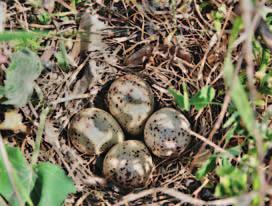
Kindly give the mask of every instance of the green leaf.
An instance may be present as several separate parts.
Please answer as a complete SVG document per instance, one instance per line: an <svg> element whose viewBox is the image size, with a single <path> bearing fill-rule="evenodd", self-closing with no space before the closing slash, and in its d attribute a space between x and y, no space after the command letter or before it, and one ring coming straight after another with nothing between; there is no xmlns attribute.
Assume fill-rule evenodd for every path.
<svg viewBox="0 0 272 206"><path fill-rule="evenodd" d="M62 70L64 71L68 71L70 67L70 63L68 55L63 42L62 40L60 43L60 51L55 54L56 60L57 58L57 63Z"/></svg>
<svg viewBox="0 0 272 206"><path fill-rule="evenodd" d="M59 167L50 163L40 163L34 168L37 172L38 178L36 183L35 188L32 194L36 197L36 201L37 201L37 197L41 197L35 205L42 206L58 206L62 205L63 201L64 201L68 194L76 192L76 189L70 177L66 176L63 170Z"/></svg>
<svg viewBox="0 0 272 206"><path fill-rule="evenodd" d="M9 67L6 71L6 78L4 87L5 92L5 96L8 100L3 103L5 104L11 104L20 107L26 105L30 96L32 95L34 84L34 80L42 73L43 67L39 58L36 54L28 49L24 49L19 51L12 55L11 60Z"/></svg>
<svg viewBox="0 0 272 206"><path fill-rule="evenodd" d="M196 94L190 99L190 104L195 106L196 109L199 110L205 107L206 106L211 103L215 96L215 92L214 88L210 87L211 86L207 86L203 88Z"/></svg>
<svg viewBox="0 0 272 206"><path fill-rule="evenodd" d="M223 126L223 128L227 128L234 124L238 121L237 119L239 115L238 112L235 111L235 113L234 111L226 121Z"/></svg>
<svg viewBox="0 0 272 206"><path fill-rule="evenodd" d="M17 148L10 147L6 146L6 149L9 161L12 167L13 171L13 173L9 175L11 175L15 183L16 188L19 194L18 194L24 203L28 202L29 205L33 205L30 199L30 193L34 185L35 180L37 176L33 173L32 169L28 164L20 150ZM0 157L0 194L11 204L9 205L15 206L19 205L18 199L17 199L12 186L10 180L9 180L8 172L5 165L3 161L3 157L1 155Z"/></svg>
<svg viewBox="0 0 272 206"><path fill-rule="evenodd" d="M232 100L235 105L240 116L245 124L245 125L247 129L251 134L252 135L253 134L252 129L253 131L254 119L254 114L252 109L246 92L240 80L237 76L234 76L235 72L234 71L234 65L232 64L231 55L231 47L239 32L242 24L240 18L234 22L233 28L231 34L229 46L227 55L225 59L224 66L224 74L226 85L230 88Z"/></svg>
<svg viewBox="0 0 272 206"><path fill-rule="evenodd" d="M213 170L214 170L214 169L216 166L216 157L217 156L213 155L211 156L210 156L208 160L203 164L201 168L199 168L196 174L196 178L199 179L200 179L206 175Z"/></svg>
<svg viewBox="0 0 272 206"><path fill-rule="evenodd" d="M237 129L237 125L232 126L226 133L225 136L226 136L226 140L225 144L226 144L233 138L235 130Z"/></svg>
<svg viewBox="0 0 272 206"><path fill-rule="evenodd" d="M0 42L3 41L8 41L19 40L23 40L37 38L41 38L47 35L47 33L46 32L34 31L36 32L30 31L14 31L10 32L6 31L4 32L0 32Z"/></svg>
<svg viewBox="0 0 272 206"><path fill-rule="evenodd" d="M235 169L234 165L233 167L232 165L229 161L228 158L224 157L222 157L222 164L219 168L218 166L216 170L217 175L221 177L226 176L227 176L232 173Z"/></svg>
<svg viewBox="0 0 272 206"><path fill-rule="evenodd" d="M169 90L168 90L174 98L177 105L181 110L189 111L189 110L188 106L186 102L186 98L179 92L173 89L169 88Z"/></svg>
<svg viewBox="0 0 272 206"><path fill-rule="evenodd" d="M222 166L219 170L217 167L217 173L220 177L220 183L216 185L215 194L218 197L232 196L237 195L244 193L247 189L247 185L248 174L240 169L236 167L231 166L230 162L228 165Z"/></svg>
<svg viewBox="0 0 272 206"><path fill-rule="evenodd" d="M241 29L243 25L243 23L241 17L237 17L234 22L233 24L233 28L232 28L229 42L229 46L228 50L231 51L233 44L237 38Z"/></svg>
<svg viewBox="0 0 272 206"><path fill-rule="evenodd" d="M241 149L240 145L238 145L227 149L228 152L233 155L236 156L240 155L241 151Z"/></svg>
<svg viewBox="0 0 272 206"><path fill-rule="evenodd" d="M44 11L38 15L37 16L38 19L41 24L49 24L51 21L52 20L50 14L48 12Z"/></svg>

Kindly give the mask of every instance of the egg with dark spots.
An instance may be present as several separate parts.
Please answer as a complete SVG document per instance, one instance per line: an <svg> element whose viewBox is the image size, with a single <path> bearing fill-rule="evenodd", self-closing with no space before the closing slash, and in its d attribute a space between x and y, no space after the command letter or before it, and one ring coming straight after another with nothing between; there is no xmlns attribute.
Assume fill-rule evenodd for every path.
<svg viewBox="0 0 272 206"><path fill-rule="evenodd" d="M69 125L68 131L68 135L73 145L81 152L85 154L92 155L98 155L104 152L109 150L112 146L116 144L124 141L124 135L122 129L116 120L108 113L100 109L96 108L88 108L83 110L82 110L77 114L73 117Z"/></svg>
<svg viewBox="0 0 272 206"><path fill-rule="evenodd" d="M178 111L172 108L162 108L150 116L146 123L144 131L144 139L146 144L152 152L155 155L159 157L165 157L176 156L186 149L191 140L191 136L188 132L188 129L190 129L190 124L186 117Z"/></svg>
<svg viewBox="0 0 272 206"><path fill-rule="evenodd" d="M148 150L146 146L141 142L136 140L129 140L118 144L112 147L108 153L107 153L103 163L103 172L106 178L122 188L137 188L142 187L146 185L150 182L151 175L154 167L151 155Z"/></svg>
<svg viewBox="0 0 272 206"><path fill-rule="evenodd" d="M125 75L114 81L110 87L108 94L108 103L110 112L118 121L125 131L132 135L138 135L142 134L145 123L147 119L152 113L154 109L154 96L149 85L145 81L139 77L135 75Z"/></svg>

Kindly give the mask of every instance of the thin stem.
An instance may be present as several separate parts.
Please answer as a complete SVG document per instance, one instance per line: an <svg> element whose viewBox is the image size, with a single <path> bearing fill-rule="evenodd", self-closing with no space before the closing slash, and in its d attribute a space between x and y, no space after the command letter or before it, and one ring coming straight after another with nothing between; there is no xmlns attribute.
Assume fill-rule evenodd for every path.
<svg viewBox="0 0 272 206"><path fill-rule="evenodd" d="M49 112L49 107L48 107L44 109L43 110L40 116L40 121L37 134L34 150L32 160L32 165L35 165L37 162L40 149L40 147L42 139L42 135L44 130L46 118Z"/></svg>

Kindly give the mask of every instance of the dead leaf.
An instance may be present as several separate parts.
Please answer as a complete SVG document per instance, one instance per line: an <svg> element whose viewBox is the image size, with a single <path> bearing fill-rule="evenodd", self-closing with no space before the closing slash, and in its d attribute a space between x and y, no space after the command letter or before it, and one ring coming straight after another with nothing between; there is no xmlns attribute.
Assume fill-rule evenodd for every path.
<svg viewBox="0 0 272 206"><path fill-rule="evenodd" d="M152 51L153 49L151 45L146 45L134 53L125 60L125 64L129 66L138 66L143 65L144 61L149 58L152 54Z"/></svg>
<svg viewBox="0 0 272 206"><path fill-rule="evenodd" d="M22 116L18 111L14 110L6 112L5 113L5 117L4 121L0 124L0 130L11 130L15 132L16 133L20 132L24 132L25 133L27 128L22 122L23 117Z"/></svg>
<svg viewBox="0 0 272 206"><path fill-rule="evenodd" d="M45 125L45 136L44 140L57 148L60 148L59 137L59 133L60 135L59 129L57 129L54 125L52 121L48 120L46 120Z"/></svg>
<svg viewBox="0 0 272 206"><path fill-rule="evenodd" d="M55 7L55 0L43 0L43 7L50 13L52 13Z"/></svg>
<svg viewBox="0 0 272 206"><path fill-rule="evenodd" d="M102 51L106 48L106 44L103 42L102 31L108 27L103 22L99 20L98 15L91 15L87 13L82 16L80 24L80 28L84 31L83 32L81 36L81 51L93 51L97 50Z"/></svg>
<svg viewBox="0 0 272 206"><path fill-rule="evenodd" d="M77 94L82 94L86 92L89 87L89 84L90 86L92 79L93 81L93 75L91 73L90 65L88 64L85 69L84 71L84 75L77 81L73 89L73 90L72 94L76 95Z"/></svg>

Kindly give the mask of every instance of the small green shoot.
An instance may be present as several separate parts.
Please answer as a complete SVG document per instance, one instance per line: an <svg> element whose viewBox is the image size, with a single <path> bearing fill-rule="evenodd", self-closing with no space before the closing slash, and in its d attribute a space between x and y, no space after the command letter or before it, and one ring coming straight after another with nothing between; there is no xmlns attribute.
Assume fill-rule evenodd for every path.
<svg viewBox="0 0 272 206"><path fill-rule="evenodd" d="M37 16L38 19L40 23L45 25L50 24L50 23L52 20L51 16L48 12L44 11L38 15Z"/></svg>
<svg viewBox="0 0 272 206"><path fill-rule="evenodd" d="M216 31L219 32L221 31L222 23L225 17L227 11L226 10L226 5L224 4L222 4L218 9L217 11L213 11L212 14L214 26Z"/></svg>
<svg viewBox="0 0 272 206"><path fill-rule="evenodd" d="M195 106L196 110L199 110L205 107L211 103L215 96L215 90L214 88L209 86L206 86L204 87L190 99L190 104Z"/></svg>
<svg viewBox="0 0 272 206"><path fill-rule="evenodd" d="M204 87L198 92L193 96L190 99L189 97L186 85L183 85L183 87L184 95L183 95L179 92L170 88L169 91L174 98L177 105L180 109L185 111L189 111L190 107L191 106L193 106L197 109L195 110L200 110L210 104L215 97L215 89L209 86L206 86Z"/></svg>
<svg viewBox="0 0 272 206"><path fill-rule="evenodd" d="M60 51L55 54L55 58L56 56L58 66L64 71L66 72L68 71L70 67L70 63L68 55L63 41L61 41L60 44Z"/></svg>

